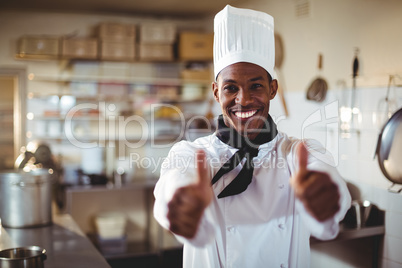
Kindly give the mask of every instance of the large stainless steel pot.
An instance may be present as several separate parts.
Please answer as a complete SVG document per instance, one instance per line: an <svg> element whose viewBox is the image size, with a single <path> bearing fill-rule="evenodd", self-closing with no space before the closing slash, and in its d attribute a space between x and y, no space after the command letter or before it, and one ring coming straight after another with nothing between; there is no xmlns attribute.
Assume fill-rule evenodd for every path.
<svg viewBox="0 0 402 268"><path fill-rule="evenodd" d="M28 247L13 248L0 251L0 267L3 268L44 268L44 262L46 259L46 250L36 246L30 246Z"/></svg>
<svg viewBox="0 0 402 268"><path fill-rule="evenodd" d="M4 227L19 228L39 226L44 226L52 223L52 214L51 210L52 194L52 176L50 175L48 170L41 169L28 172L18 171L4 172L0 173L0 213L1 223Z"/></svg>

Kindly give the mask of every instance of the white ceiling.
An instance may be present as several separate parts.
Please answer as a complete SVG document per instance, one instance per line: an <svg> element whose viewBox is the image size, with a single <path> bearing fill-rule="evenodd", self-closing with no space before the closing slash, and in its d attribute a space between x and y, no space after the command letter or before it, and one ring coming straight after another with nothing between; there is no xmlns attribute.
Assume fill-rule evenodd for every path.
<svg viewBox="0 0 402 268"><path fill-rule="evenodd" d="M50 11L79 12L99 12L141 15L170 16L189 18L200 17L213 15L223 8L227 4L236 6L238 4L248 2L248 0L167 0L34 0L0 0L0 8L15 9Z"/></svg>

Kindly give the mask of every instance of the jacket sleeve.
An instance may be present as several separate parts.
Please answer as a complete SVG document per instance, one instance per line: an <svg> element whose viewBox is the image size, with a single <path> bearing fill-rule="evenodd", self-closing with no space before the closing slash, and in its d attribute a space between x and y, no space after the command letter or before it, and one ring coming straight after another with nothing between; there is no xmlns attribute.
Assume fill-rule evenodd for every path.
<svg viewBox="0 0 402 268"><path fill-rule="evenodd" d="M304 206L300 200L296 199L296 209L305 224L310 231L311 235L321 240L328 240L333 239L339 234L339 223L344 217L351 204L351 197L348 189L346 183L337 170L333 157L320 143L314 140L305 140L309 154L307 169L308 169L327 173L336 185L337 185L340 196L339 204L340 208L336 214L332 218L322 222L320 222L307 212ZM293 165L292 175L296 172L298 163L296 153L297 144L301 142L299 140L293 143L292 142L291 154Z"/></svg>
<svg viewBox="0 0 402 268"><path fill-rule="evenodd" d="M169 230L169 222L167 218L168 208L168 204L172 198L175 192L178 188L183 187L192 183L196 180L195 159L195 148L194 148L186 142L182 141L173 146L163 163L161 169L161 174L154 190L155 201L154 208L154 217L163 228ZM174 236L182 243L189 243L197 247L201 247L209 243L213 240L215 232L213 221L213 217L211 215L211 205L205 209L203 217L201 219L196 236L191 239L176 235Z"/></svg>

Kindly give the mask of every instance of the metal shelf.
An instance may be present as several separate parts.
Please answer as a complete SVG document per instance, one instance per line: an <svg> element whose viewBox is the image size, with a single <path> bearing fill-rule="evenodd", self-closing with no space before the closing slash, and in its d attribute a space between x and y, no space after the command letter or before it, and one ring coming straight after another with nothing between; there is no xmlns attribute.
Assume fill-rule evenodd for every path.
<svg viewBox="0 0 402 268"><path fill-rule="evenodd" d="M324 243L341 241L355 239L369 237L380 236L385 234L385 226L383 225L366 227L358 228L348 228L342 225L340 227L340 231L338 235L335 239L326 241L319 240L313 237L309 240L311 244L320 243Z"/></svg>
<svg viewBox="0 0 402 268"><path fill-rule="evenodd" d="M67 192L100 192L119 191L147 189L153 189L158 179L157 177L150 177L148 178L139 178L135 179L135 181L128 183L120 185L122 186L117 187L111 183L110 184L102 185L82 185L68 186L66 189Z"/></svg>

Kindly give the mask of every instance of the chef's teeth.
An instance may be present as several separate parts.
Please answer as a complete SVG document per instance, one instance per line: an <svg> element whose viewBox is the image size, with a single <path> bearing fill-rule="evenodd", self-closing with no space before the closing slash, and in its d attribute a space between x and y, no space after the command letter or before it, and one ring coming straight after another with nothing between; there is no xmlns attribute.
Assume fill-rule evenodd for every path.
<svg viewBox="0 0 402 268"><path fill-rule="evenodd" d="M235 112L235 114L237 117L244 118L248 118L254 115L257 111L258 110L251 110L253 111L243 112Z"/></svg>

